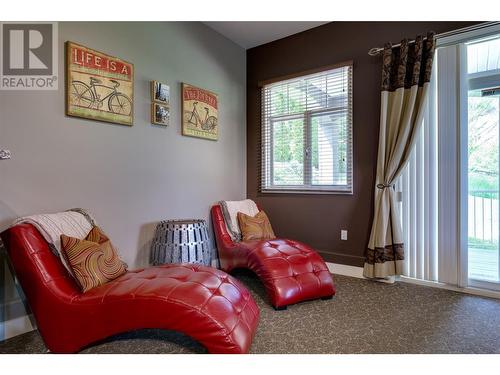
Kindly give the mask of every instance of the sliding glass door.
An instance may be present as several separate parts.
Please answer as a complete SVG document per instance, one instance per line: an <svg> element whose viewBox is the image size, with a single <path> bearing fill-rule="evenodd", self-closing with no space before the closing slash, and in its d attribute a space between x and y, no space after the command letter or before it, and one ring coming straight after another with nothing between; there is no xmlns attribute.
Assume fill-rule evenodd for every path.
<svg viewBox="0 0 500 375"><path fill-rule="evenodd" d="M466 62L466 69L462 70L466 76L461 78L466 80L466 95L462 96L461 106L467 106L467 164L462 166L463 173L467 173L467 195L462 194L461 199L467 199L467 269L468 285L491 289L500 289L500 262L499 239L500 220L499 203L499 155L500 145L499 141L500 127L500 34L486 39L472 40L464 45L466 56L462 61Z"/></svg>
<svg viewBox="0 0 500 375"><path fill-rule="evenodd" d="M420 133L407 165L396 187L400 193L402 226L406 251L404 277L466 288L500 291L500 251L499 247L500 217L499 199L500 175L500 24L496 23L473 31L452 36L438 38L426 113Z"/></svg>

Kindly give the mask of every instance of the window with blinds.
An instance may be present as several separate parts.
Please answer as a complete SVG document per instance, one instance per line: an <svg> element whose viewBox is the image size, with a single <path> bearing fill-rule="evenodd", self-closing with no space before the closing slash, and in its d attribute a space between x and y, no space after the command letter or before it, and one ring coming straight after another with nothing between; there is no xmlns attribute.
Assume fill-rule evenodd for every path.
<svg viewBox="0 0 500 375"><path fill-rule="evenodd" d="M352 193L352 64L262 86L261 185L261 192L336 193Z"/></svg>

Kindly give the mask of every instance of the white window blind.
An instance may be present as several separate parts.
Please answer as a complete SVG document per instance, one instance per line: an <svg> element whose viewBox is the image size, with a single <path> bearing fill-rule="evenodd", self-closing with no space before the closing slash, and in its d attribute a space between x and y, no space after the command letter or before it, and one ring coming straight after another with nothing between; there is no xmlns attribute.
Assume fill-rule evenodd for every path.
<svg viewBox="0 0 500 375"><path fill-rule="evenodd" d="M431 79L423 123L417 135L417 140L415 146L410 155L409 161L396 185L397 190L401 192L402 214L401 216L405 248L404 276L429 281L439 281L438 274L438 267L439 263L438 254L438 138L436 98L436 79L434 74Z"/></svg>
<svg viewBox="0 0 500 375"><path fill-rule="evenodd" d="M345 65L330 70L264 85L262 89L261 180L261 192L327 192L352 193L352 65Z"/></svg>

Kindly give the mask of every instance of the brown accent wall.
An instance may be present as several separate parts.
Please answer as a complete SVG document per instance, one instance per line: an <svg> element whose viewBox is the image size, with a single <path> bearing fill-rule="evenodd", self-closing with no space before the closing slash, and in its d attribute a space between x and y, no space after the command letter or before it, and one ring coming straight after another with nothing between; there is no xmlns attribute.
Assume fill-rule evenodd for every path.
<svg viewBox="0 0 500 375"><path fill-rule="evenodd" d="M397 43L404 37L413 39L417 34L432 30L438 33L467 26L477 22L333 22L277 41L247 50L247 196L257 201L268 214L277 235L299 240L309 244L319 250L326 260L344 264L362 266L364 253L369 237L373 212L373 195L379 128L381 64L380 57L370 57L367 53L371 47L382 47L385 42ZM354 195L263 194L259 192L260 91L257 82L337 63L347 60L354 60L353 81L353 127ZM348 229L348 241L340 241L340 229Z"/></svg>

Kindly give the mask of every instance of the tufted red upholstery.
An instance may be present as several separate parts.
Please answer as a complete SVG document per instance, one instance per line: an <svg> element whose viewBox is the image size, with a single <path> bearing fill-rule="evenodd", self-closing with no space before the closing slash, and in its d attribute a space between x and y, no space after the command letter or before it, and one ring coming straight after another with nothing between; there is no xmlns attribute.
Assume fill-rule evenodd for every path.
<svg viewBox="0 0 500 375"><path fill-rule="evenodd" d="M330 274L325 263L318 253L308 246L300 242L286 239L280 239L233 242L227 230L220 205L214 205L211 210L212 217L221 266L224 271L228 272L237 268L247 268L256 273L263 283L273 306L279 308L305 300L330 297L335 294L335 287Z"/></svg>
<svg viewBox="0 0 500 375"><path fill-rule="evenodd" d="M113 281L84 293L80 291L57 257L53 255L47 243L36 229L28 224L20 224L1 234L17 275L36 319L39 330L48 348L54 352L75 352L96 341L121 332L144 328L160 328L180 331L196 339L212 353L246 353L249 349L258 323L259 311L249 292L236 280L222 271L210 267L187 265L167 265L128 272Z"/></svg>

